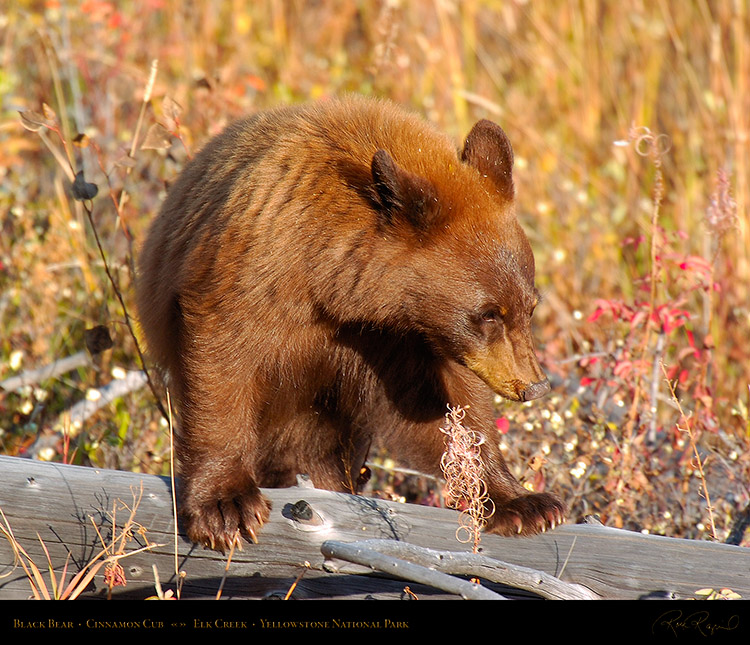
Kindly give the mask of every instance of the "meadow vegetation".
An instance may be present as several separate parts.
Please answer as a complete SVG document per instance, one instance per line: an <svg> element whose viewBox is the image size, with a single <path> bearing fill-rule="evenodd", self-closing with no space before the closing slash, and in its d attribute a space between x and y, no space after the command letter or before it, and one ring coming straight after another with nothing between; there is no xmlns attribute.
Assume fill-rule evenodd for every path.
<svg viewBox="0 0 750 645"><path fill-rule="evenodd" d="M71 423L65 411L141 365L133 300L135 259L147 225L184 162L209 138L236 117L271 106L353 92L389 97L418 111L460 140L479 117L501 123L514 144L519 215L536 252L538 284L545 297L535 316L539 352L553 383L552 395L526 405L498 402L497 428L500 440L513 445L511 467L531 489L558 491L571 506L571 522L595 513L608 525L680 537L741 540L750 502L750 231L747 212L750 181L750 17L746 3L733 0L666 2L478 0L320 0L316 1L162 0L17 0L0 17L0 381L87 349L87 330L107 330L113 344L73 371L0 393L0 453L26 456L50 436L38 458L161 474L169 473L170 445L164 417L150 388L144 386L106 405L82 423ZM375 457L374 493L437 504L439 485L389 468L398 455Z"/></svg>

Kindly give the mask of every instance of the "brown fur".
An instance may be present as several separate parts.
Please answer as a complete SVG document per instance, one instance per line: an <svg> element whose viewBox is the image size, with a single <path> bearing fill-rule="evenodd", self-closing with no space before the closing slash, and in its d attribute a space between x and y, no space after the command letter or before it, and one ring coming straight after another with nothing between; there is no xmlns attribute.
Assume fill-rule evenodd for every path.
<svg viewBox="0 0 750 645"><path fill-rule="evenodd" d="M190 539L222 550L229 548L239 532L254 540L270 509L258 488L293 486L297 473L307 473L317 487L353 491L372 442L382 443L405 464L437 475L445 438L441 431L447 404L468 406L466 425L487 434L483 449L489 491L496 509L487 529L500 533L534 533L562 520L563 504L549 494L529 494L508 472L493 433L492 391L516 401L543 396L550 388L535 356L529 323L536 301L533 252L514 215L511 146L501 128L485 120L476 124L459 155L450 141L421 120L386 102L352 98L265 112L235 124L207 144L178 178L151 229L141 254L138 299L140 318L151 356L166 373L180 419L179 455L183 478L182 511Z"/></svg>

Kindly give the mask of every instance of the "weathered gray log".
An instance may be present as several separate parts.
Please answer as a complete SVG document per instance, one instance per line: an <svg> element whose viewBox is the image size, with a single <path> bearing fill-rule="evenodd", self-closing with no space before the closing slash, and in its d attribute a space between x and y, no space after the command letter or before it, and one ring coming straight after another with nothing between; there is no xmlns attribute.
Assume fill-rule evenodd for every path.
<svg viewBox="0 0 750 645"><path fill-rule="evenodd" d="M0 456L0 506L16 539L44 573L46 561L40 538L58 571L69 555L72 569L82 566L101 549L100 535L110 544L113 508L117 527L122 527L136 503L135 526L127 551L149 545L159 545L120 560L128 585L114 588L113 597L141 598L156 594L152 568L156 566L163 589L176 589L177 570L184 572L183 597L213 598L221 586L223 598L255 598L287 593L300 574L304 574L294 589L294 598L399 598L402 594L405 582L350 572L344 567L333 573L326 571L321 546L326 540L349 542L371 539L397 540L437 550L470 553L470 547L456 541L457 514L450 510L395 503L303 487L263 491L273 503L271 519L261 532L259 545L247 544L232 556L224 582L227 558L189 543L182 535L175 539L170 480L163 477L54 464ZM690 599L699 588L728 588L746 598L750 597L750 548L653 536L590 525L566 525L534 538L505 538L484 534L481 544L483 556L537 570L587 588L604 598L635 598L657 592ZM9 540L0 539L0 599L28 598L31 588L22 570L15 563ZM415 591L423 599L455 597L425 586ZM103 595L106 590L100 574L88 596ZM486 586L506 596L508 587Z"/></svg>

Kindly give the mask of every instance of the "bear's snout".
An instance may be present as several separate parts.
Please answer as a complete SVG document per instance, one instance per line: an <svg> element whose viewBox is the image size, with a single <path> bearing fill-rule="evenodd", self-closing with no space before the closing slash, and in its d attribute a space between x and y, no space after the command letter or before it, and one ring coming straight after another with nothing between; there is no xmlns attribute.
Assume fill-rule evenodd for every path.
<svg viewBox="0 0 750 645"><path fill-rule="evenodd" d="M548 379L543 379L545 380L530 384L530 385L521 392L521 401L529 401L543 397L550 391L550 384Z"/></svg>

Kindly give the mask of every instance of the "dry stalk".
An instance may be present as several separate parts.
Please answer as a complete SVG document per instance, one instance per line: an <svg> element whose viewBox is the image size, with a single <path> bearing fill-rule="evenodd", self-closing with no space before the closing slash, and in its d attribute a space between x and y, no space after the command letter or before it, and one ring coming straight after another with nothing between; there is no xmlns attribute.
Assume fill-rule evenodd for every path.
<svg viewBox="0 0 750 645"><path fill-rule="evenodd" d="M718 541L713 513L713 508L711 503L704 470L703 466L689 419L685 413L676 394L673 384L668 377L666 369L662 361L661 368L668 385L672 399L676 405L679 412L682 426L678 422L677 427L680 431L687 433L695 458L696 467L697 467L703 490L703 495L706 501L706 509L708 513L712 538L716 541Z"/></svg>
<svg viewBox="0 0 750 645"><path fill-rule="evenodd" d="M298 584L306 571L311 568L310 562L306 560L304 563L304 567L299 574L285 595L284 600L289 600Z"/></svg>
<svg viewBox="0 0 750 645"><path fill-rule="evenodd" d="M651 158L655 172L651 218L650 279L650 294L648 318L642 343L640 349L640 360L643 361L651 344L653 315L656 306L657 286L659 279L659 216L664 193L664 182L662 170L662 157L668 149L668 140L666 136L655 134L645 127L631 129L629 136L638 155ZM633 467L631 449L634 436L634 430L643 388L641 373L636 376L635 388L627 422L624 429L622 476L620 482L620 487L624 486L630 477L630 473ZM656 394L652 389L652 398ZM651 402L654 407L655 401Z"/></svg>
<svg viewBox="0 0 750 645"><path fill-rule="evenodd" d="M240 532L238 528L228 553L224 570L219 587L215 596L215 600L220 600L228 574L234 552L236 547L241 544Z"/></svg>
<svg viewBox="0 0 750 645"><path fill-rule="evenodd" d="M170 476L172 500L172 505L174 532L174 565L176 578L179 582L177 588L177 597L180 598L181 594L182 583L186 576L185 572L179 572L179 565L178 516L177 510L176 483L174 441L174 426L172 412L172 406L170 393L167 388L166 395L170 449Z"/></svg>
<svg viewBox="0 0 750 645"><path fill-rule="evenodd" d="M446 480L446 493L454 506L462 509L459 520L460 525L456 533L458 540L463 543L472 542L474 553L478 551L481 531L494 510L486 488L484 477L484 467L481 456L481 446L484 441L484 437L464 426L465 409L459 406L454 408L449 406L449 411L446 415L446 425L440 429L447 436L446 449L441 460L441 467Z"/></svg>
<svg viewBox="0 0 750 645"><path fill-rule="evenodd" d="M135 350L138 355L148 386L155 398L155 402L160 412L165 419L169 420L169 415L165 409L158 394L157 388L152 379L150 371L148 368L143 350L136 334L130 313L118 284L113 275L109 264L97 229L94 220L92 207L87 203L82 201L83 207L89 221L94 237L95 242L104 266L105 272L123 313L124 322L134 344Z"/></svg>

